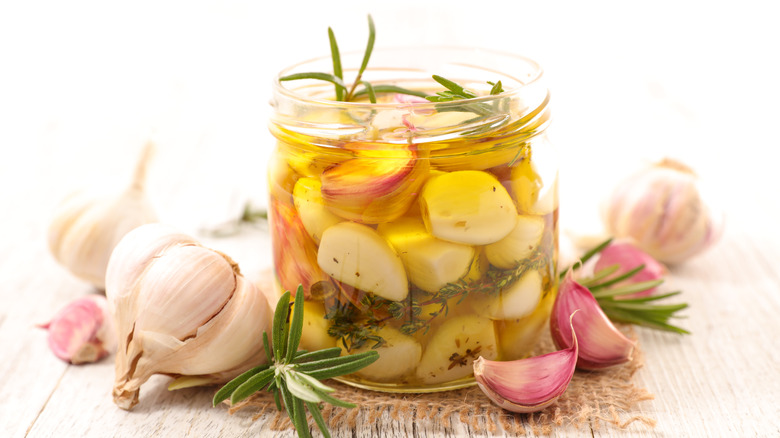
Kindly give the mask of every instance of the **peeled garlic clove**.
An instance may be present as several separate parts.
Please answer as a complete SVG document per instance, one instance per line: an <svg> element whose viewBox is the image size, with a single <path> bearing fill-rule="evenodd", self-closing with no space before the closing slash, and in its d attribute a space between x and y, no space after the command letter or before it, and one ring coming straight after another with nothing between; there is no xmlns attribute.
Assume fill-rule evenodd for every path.
<svg viewBox="0 0 780 438"><path fill-rule="evenodd" d="M433 293L449 283L454 283L468 273L475 258L475 249L470 246L442 240L435 237L428 233L422 220L418 217L403 217L392 222L379 224L377 231L388 240L399 255L408 274L411 282L421 289Z"/></svg>
<svg viewBox="0 0 780 438"><path fill-rule="evenodd" d="M477 306L477 310L480 314L495 320L513 319L525 317L533 312L537 307L541 299L543 288L543 283L541 274L536 270L531 270L525 274L519 279L513 283L501 289L496 296L490 298L485 301L483 306Z"/></svg>
<svg viewBox="0 0 780 438"><path fill-rule="evenodd" d="M153 143L148 143L144 149L136 169L132 184L123 192L116 197L100 198L88 193L79 193L64 200L54 213L48 232L49 247L54 258L78 277L91 283L100 289L104 289L107 264L112 251L121 238L129 231L141 225L156 221L156 214L144 191L146 169L153 147Z"/></svg>
<svg viewBox="0 0 780 438"><path fill-rule="evenodd" d="M532 313L521 318L495 321L496 329L497 333L500 333L499 345L502 353L502 359L507 360L520 359L527 356L536 346L543 331L548 328L550 312L555 298L552 293L545 296L543 300Z"/></svg>
<svg viewBox="0 0 780 438"><path fill-rule="evenodd" d="M420 195L420 207L426 227L430 233L440 239L464 244L485 245L499 241L509 234L515 227L517 220L516 208L508 192L494 176L487 172L466 170L452 172L440 175L427 181Z"/></svg>
<svg viewBox="0 0 780 438"><path fill-rule="evenodd" d="M557 175L553 166L556 161L553 156L552 146L548 144L539 144L532 149L526 146L520 153L516 160L516 164L512 166L510 177L510 185L513 195L517 201L519 211L524 214L543 215L551 213L558 207L558 200ZM547 176L544 180L541 175Z"/></svg>
<svg viewBox="0 0 780 438"><path fill-rule="evenodd" d="M192 238L161 224L148 224L131 231L118 244L111 257L106 278L109 306L117 324L119 345L115 367L114 401L121 408L130 409L137 404L140 386L153 374L164 374L176 377L189 376L194 378L179 380L175 387L203 383L225 382L265 360L262 333L270 330L271 311L264 294L242 276L236 263L226 255L202 246Z"/></svg>
<svg viewBox="0 0 780 438"><path fill-rule="evenodd" d="M532 216L520 215L517 219L517 224L511 232L505 237L497 242L485 246L485 253L490 263L495 266L502 269L511 269L516 267L525 259L529 257L538 246L542 239L544 231L545 222L543 218L539 216Z"/></svg>
<svg viewBox="0 0 780 438"><path fill-rule="evenodd" d="M318 244L321 238L322 232L330 226L343 221L343 219L335 215L327 209L322 198L320 181L315 178L304 177L297 180L293 190L293 197L295 207L302 224L314 241Z"/></svg>
<svg viewBox="0 0 780 438"><path fill-rule="evenodd" d="M304 301L303 320L303 326L302 335L299 344L299 348L309 351L315 351L335 347L337 343L336 338L332 337L328 334L329 320L325 319L326 312L325 307L322 302L310 301Z"/></svg>
<svg viewBox="0 0 780 438"><path fill-rule="evenodd" d="M383 345L375 349L379 354L379 359L370 365L357 372L358 376L377 382L387 382L395 380L414 370L420 361L422 353L422 348L419 342L412 337L402 333L397 329L385 326L377 331L377 335L386 341ZM359 348L354 349L349 353L356 354L374 349L373 342L369 341Z"/></svg>
<svg viewBox="0 0 780 438"><path fill-rule="evenodd" d="M351 222L341 222L329 228L323 233L317 255L317 261L324 272L341 282L361 290L370 292L392 301L400 301L407 297L409 290L407 275L399 255L379 233L369 226Z"/></svg>
<svg viewBox="0 0 780 438"><path fill-rule="evenodd" d="M615 237L632 239L636 245L661 262L676 263L684 261L708 248L721 237L723 221L722 213L711 207L700 188L697 176L688 166L671 159L665 159L630 176L619 184L605 205L603 220L607 232Z"/></svg>
<svg viewBox="0 0 780 438"><path fill-rule="evenodd" d="M76 299L57 312L50 322L39 326L48 330L48 342L52 351L58 358L73 364L79 364L95 362L112 353L117 346L116 332L108 308L106 298L101 295L91 295Z"/></svg>
<svg viewBox="0 0 780 438"><path fill-rule="evenodd" d="M573 376L577 362L578 350L577 336L572 321L574 314L569 316L571 333L570 337L573 341L570 347L544 355L511 361L493 361L480 357L474 363L474 375L480 389L497 405L512 412L527 413L539 411L553 404L565 391Z"/></svg>
<svg viewBox="0 0 780 438"><path fill-rule="evenodd" d="M646 253L632 244L627 242L614 242L599 253L599 255L593 269L595 273L611 266L618 265L618 270L610 277L617 277L640 266L644 265L643 269L624 281L615 284L611 287L618 287L630 284L661 279L666 275L667 271L666 267ZM652 294L657 288L654 287L634 294L617 296L616 299L647 296Z"/></svg>
<svg viewBox="0 0 780 438"><path fill-rule="evenodd" d="M589 290L575 281L570 270L560 285L550 318L550 323L552 338L558 348L567 348L576 342L569 330L561 325L574 311L579 310L578 317L571 323L579 339L579 346L577 367L587 370L596 370L621 364L631 361L635 343L624 336L612 323L604 313L600 306Z"/></svg>
<svg viewBox="0 0 780 438"><path fill-rule="evenodd" d="M415 375L425 384L433 384L452 381L469 376L473 372L472 363L481 356L494 360L498 355L497 340L492 320L474 315L464 315L448 319L438 327L431 337L424 351Z"/></svg>

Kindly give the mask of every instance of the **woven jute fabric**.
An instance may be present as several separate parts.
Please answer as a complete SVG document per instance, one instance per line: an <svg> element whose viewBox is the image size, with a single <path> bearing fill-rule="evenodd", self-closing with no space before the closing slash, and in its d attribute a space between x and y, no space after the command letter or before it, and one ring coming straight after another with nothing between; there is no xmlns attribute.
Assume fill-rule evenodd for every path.
<svg viewBox="0 0 780 438"><path fill-rule="evenodd" d="M539 435L551 434L557 428L574 427L579 429L584 426L597 430L604 427L626 428L632 424L651 429L657 423L652 418L632 412L639 402L653 399L653 395L633 383L633 377L643 364L643 354L638 344L631 362L607 370L586 372L577 371L566 391L553 405L539 412L528 414L518 414L506 411L494 405L476 386L459 390L421 394L398 394L369 391L356 388L331 380L326 383L336 389L335 397L357 404L358 408L346 409L325 405L323 415L330 428L344 427L345 422L350 427L360 424L374 424L380 420L397 422L401 425L411 422L421 423L434 420L446 431L458 426L465 426L474 434L494 433L523 434L529 432ZM285 412L277 411L273 397L267 393L259 393L230 408L231 414L239 410L252 412L254 420L265 418L273 431L293 428ZM543 336L535 354L541 354L556 350L548 333ZM636 333L630 326L620 327L629 337L636 339Z"/></svg>

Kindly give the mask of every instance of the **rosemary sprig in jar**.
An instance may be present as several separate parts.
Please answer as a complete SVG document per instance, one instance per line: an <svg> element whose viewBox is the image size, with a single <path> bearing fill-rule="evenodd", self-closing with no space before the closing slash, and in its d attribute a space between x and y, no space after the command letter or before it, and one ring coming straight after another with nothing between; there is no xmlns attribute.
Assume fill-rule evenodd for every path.
<svg viewBox="0 0 780 438"><path fill-rule="evenodd" d="M229 382L216 393L213 399L214 406L229 398L232 403L236 403L259 391L266 390L273 393L277 409L286 411L299 437L311 437L305 413L307 409L325 437L331 437L321 412L320 403L329 403L336 406L351 408L355 405L336 398L330 395L334 389L322 383L321 380L353 373L369 365L378 359L378 353L374 350L352 355L341 356L341 348L335 347L313 352L297 351L303 328L303 288L299 285L294 301L292 316L290 310L290 292L288 291L280 298L275 311L272 328L271 343L266 332L262 334L268 363L251 369Z"/></svg>
<svg viewBox="0 0 780 438"><path fill-rule="evenodd" d="M344 81L343 69L339 47L333 29L328 27L328 33L333 69L333 73L317 72L305 72L288 75L279 78L280 81L289 81L305 79L311 79L324 81L332 83L335 88L335 96L337 101L351 102L358 97L367 95L371 103L377 103L376 94L387 93L394 93L405 94L425 98L432 102L447 102L457 100L470 99L480 97L473 92L454 82L438 75L431 76L435 81L445 87L445 91L430 95L421 91L407 89L399 86L387 84L374 85L362 78L372 54L376 37L376 29L372 16L368 15L369 32L367 45L364 53L361 65L354 81L348 86ZM474 103L442 108L443 111L461 111L472 112L480 116L491 115L494 111L486 103ZM501 81L493 82L487 81L492 86L489 95L497 95L504 92ZM505 104L506 99L494 102L494 106ZM363 85L362 89L357 89L358 85Z"/></svg>

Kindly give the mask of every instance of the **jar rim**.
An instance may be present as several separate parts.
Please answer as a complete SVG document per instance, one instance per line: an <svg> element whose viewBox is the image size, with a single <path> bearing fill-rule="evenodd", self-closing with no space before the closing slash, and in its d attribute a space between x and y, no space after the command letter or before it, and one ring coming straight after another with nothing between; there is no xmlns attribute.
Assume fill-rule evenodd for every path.
<svg viewBox="0 0 780 438"><path fill-rule="evenodd" d="M372 54L372 59L377 52L385 54L393 52L424 51L436 52L443 51L458 51L464 54L478 52L498 59L502 58L524 63L532 67L533 73L525 79L521 79L510 74L482 66L473 65L466 62L449 61L450 64L466 67L471 67L498 74L505 78L512 79L520 85L507 89L503 92L495 95L484 95L473 98L442 102L394 102L372 103L363 101L359 102L348 102L310 97L286 87L280 78L289 74L297 68L309 64L331 60L331 55L311 58L284 68L274 77L273 91L288 98L303 104L317 106L323 106L331 108L340 107L353 109L360 108L385 109L403 107L423 110L437 108L444 111L448 107L461 106L465 104L490 102L496 99L519 96L525 88L539 83L543 75L543 70L541 66L536 60L519 54L478 47L454 46L397 46L399 47L375 48ZM427 70L422 68L402 67L397 67L397 71L420 72ZM364 52L360 51L349 51L341 54L342 58L355 55L362 56ZM365 70L370 72L373 68L369 65Z"/></svg>

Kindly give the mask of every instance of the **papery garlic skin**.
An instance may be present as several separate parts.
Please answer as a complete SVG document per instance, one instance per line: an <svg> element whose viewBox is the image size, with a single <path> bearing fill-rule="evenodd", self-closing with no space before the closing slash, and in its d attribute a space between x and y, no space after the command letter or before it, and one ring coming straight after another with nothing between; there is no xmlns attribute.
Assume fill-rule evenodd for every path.
<svg viewBox="0 0 780 438"><path fill-rule="evenodd" d="M664 160L639 171L621 182L606 203L602 216L606 231L616 238L631 238L637 246L663 263L679 263L705 250L718 241L722 233L723 223L722 213L710 207L703 196L695 173L686 165L671 159Z"/></svg>
<svg viewBox="0 0 780 438"><path fill-rule="evenodd" d="M115 364L116 378L113 392L115 404L124 409L130 409L138 402L139 388L153 373L176 376L196 376L199 384L226 382L242 372L265 361L262 333L270 330L271 311L265 295L241 275L235 262L220 252L203 247L194 239L164 225L148 224L131 231L118 244L111 257L106 278L106 291L111 311L116 320L119 337L119 347Z"/></svg>
<svg viewBox="0 0 780 438"><path fill-rule="evenodd" d="M116 349L117 341L116 331L108 307L106 298L101 295L89 295L77 299L69 303L55 314L51 321L38 327L48 330L48 343L53 353L62 360L73 364L81 364L95 362L109 355Z"/></svg>
<svg viewBox="0 0 780 438"><path fill-rule="evenodd" d="M593 269L594 273L618 264L618 270L607 279L619 276L640 266L645 265L643 269L624 281L615 284L611 287L618 287L631 284L662 279L668 272L667 268L648 254L629 242L613 242L600 252ZM653 287L633 294L616 296L616 299L631 298L646 296L650 295L656 291L657 287Z"/></svg>
<svg viewBox="0 0 780 438"><path fill-rule="evenodd" d="M596 370L610 367L626 363L632 360L635 343L623 335L612 323L604 313L600 306L589 290L575 281L570 270L560 285L550 318L551 337L558 348L569 348L578 340L579 345L577 367L586 370ZM566 326L565 322L574 311L578 311L578 317L571 323L577 334L576 340Z"/></svg>
<svg viewBox="0 0 780 438"><path fill-rule="evenodd" d="M502 408L513 412L524 413L536 412L550 406L564 393L574 374L578 355L578 344L573 321L575 314L569 315L572 345L559 351L533 357L511 361L493 361L479 357L474 363L474 375L480 389L495 403Z"/></svg>
<svg viewBox="0 0 780 438"><path fill-rule="evenodd" d="M92 284L99 289L104 289L106 272L109 258L114 248L124 235L138 226L156 221L157 217L153 207L144 190L147 164L152 152L153 146L150 142L144 149L133 178L132 184L124 191L118 195L102 197L86 192L76 193L65 199L55 210L48 232L48 241L50 250L55 259L76 276Z"/></svg>

